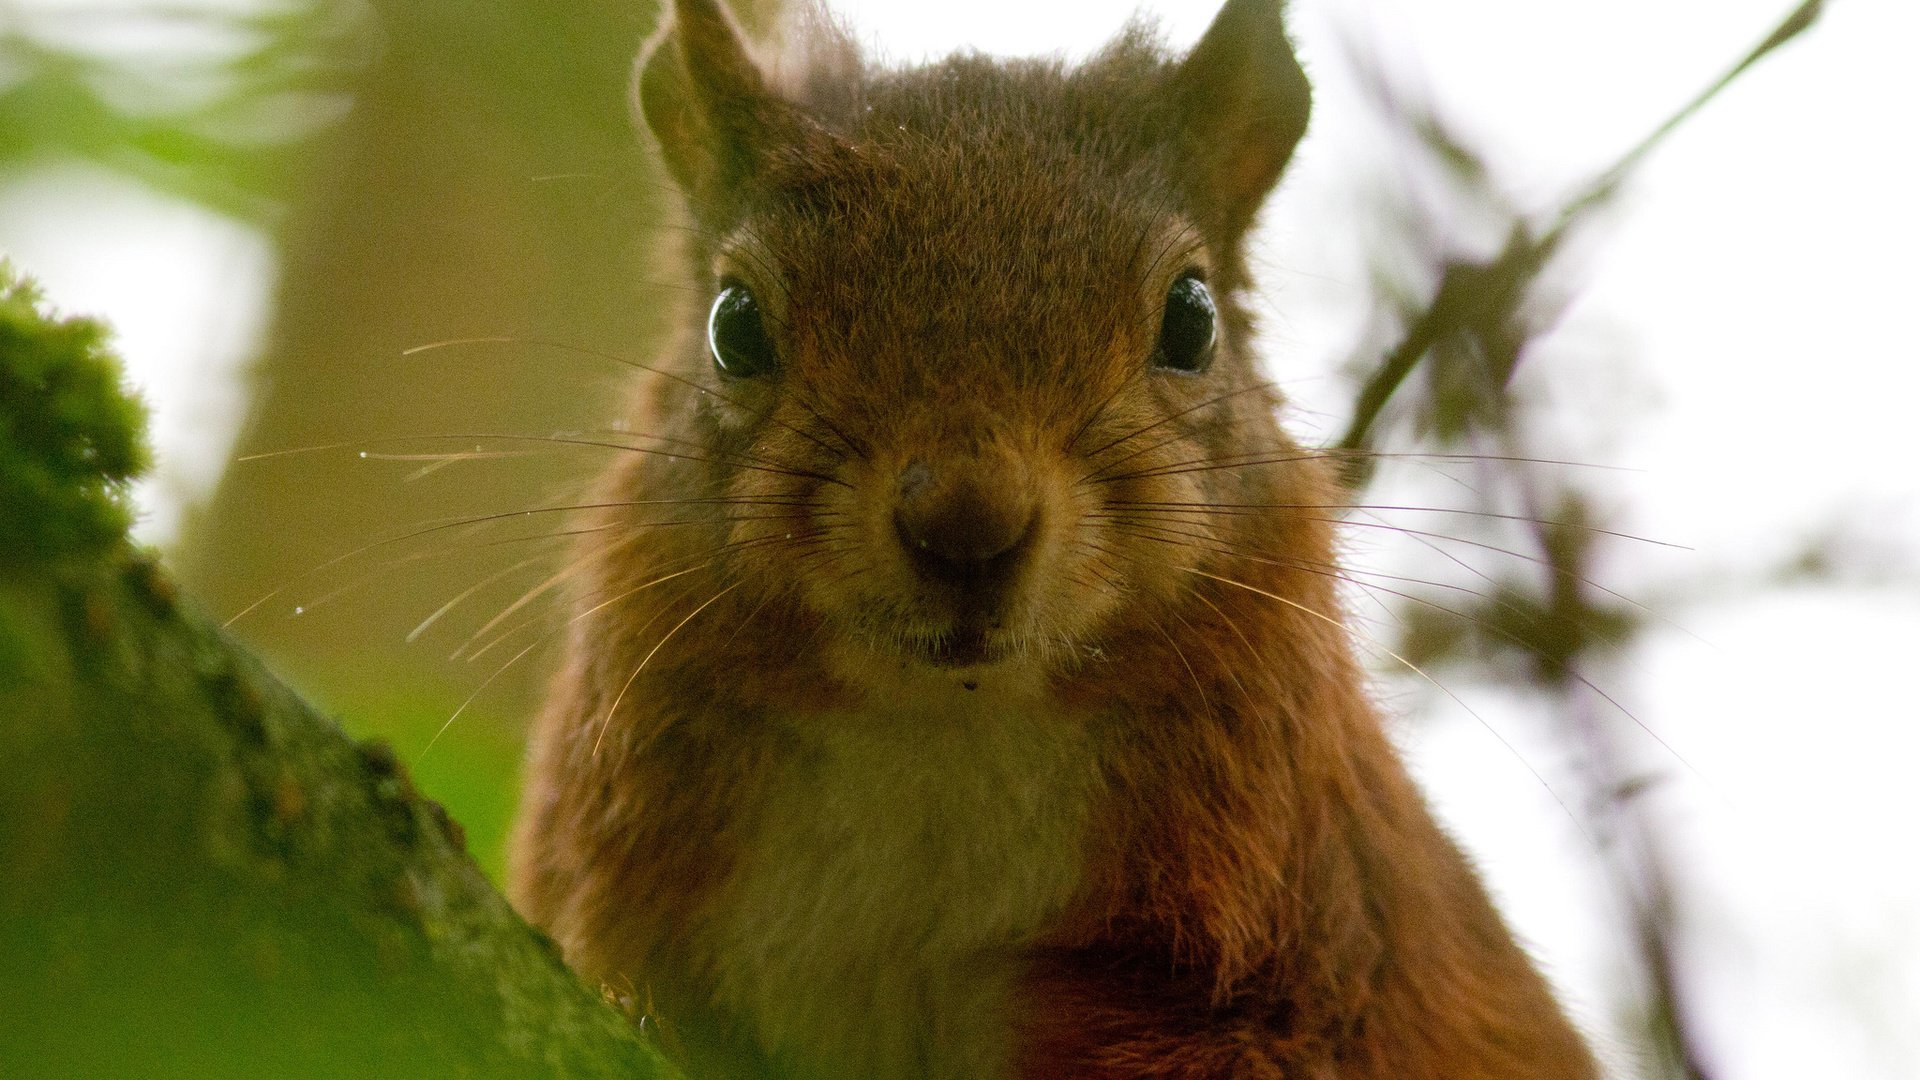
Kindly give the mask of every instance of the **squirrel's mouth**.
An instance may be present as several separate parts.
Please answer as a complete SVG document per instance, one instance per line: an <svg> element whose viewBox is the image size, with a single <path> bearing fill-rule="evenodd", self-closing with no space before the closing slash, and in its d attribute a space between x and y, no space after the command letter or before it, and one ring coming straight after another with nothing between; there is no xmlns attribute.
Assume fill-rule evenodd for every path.
<svg viewBox="0 0 1920 1080"><path fill-rule="evenodd" d="M989 651L985 637L971 637L963 640L957 639L927 645L918 650L918 658L932 666L944 668L958 668L979 666L989 662Z"/></svg>
<svg viewBox="0 0 1920 1080"><path fill-rule="evenodd" d="M985 626L962 626L950 633L915 645L918 659L937 667L954 668L985 665L1007 658L1013 651L995 639L999 636Z"/></svg>
<svg viewBox="0 0 1920 1080"><path fill-rule="evenodd" d="M908 662L941 669L1017 665L1050 650L1037 647L1045 632L1034 620L1026 605L1012 602L948 611L940 615L921 613L886 634L892 651Z"/></svg>

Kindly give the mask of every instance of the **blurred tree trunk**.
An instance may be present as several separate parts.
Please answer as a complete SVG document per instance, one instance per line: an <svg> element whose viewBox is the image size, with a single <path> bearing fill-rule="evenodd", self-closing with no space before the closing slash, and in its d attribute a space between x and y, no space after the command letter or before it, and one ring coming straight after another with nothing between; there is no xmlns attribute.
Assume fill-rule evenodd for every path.
<svg viewBox="0 0 1920 1080"><path fill-rule="evenodd" d="M645 287L661 198L627 114L626 84L634 53L656 17L646 0L374 0L365 16L377 25L378 54L365 67L351 115L320 139L277 235L281 258L276 310L261 358L252 372L253 405L236 453L246 455L348 440L458 432L547 433L608 423L603 388L621 369L526 345L457 347L406 358L405 349L439 340L488 334L549 339L633 357L660 325L661 291ZM430 676L449 649L401 649L408 626L482 575L441 537L442 558L412 562L310 618L288 618L296 604L344 585L401 552L384 549L316 576L308 572L339 555L432 518L515 509L564 499L567 477L587 475L595 461L584 455L542 455L495 468L454 468L409 484L391 463L368 462L347 450L235 464L172 555L185 584L224 617L279 589L286 591L235 627L238 633L326 698L341 686L345 671L374 658L386 677ZM386 450L454 449L444 443Z"/></svg>

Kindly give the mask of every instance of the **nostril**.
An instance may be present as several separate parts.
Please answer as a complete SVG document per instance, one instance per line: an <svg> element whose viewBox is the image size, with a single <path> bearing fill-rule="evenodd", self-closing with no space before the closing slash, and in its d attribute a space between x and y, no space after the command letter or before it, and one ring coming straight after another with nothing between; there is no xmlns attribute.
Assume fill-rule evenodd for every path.
<svg viewBox="0 0 1920 1080"><path fill-rule="evenodd" d="M999 520L972 515L914 515L902 508L895 513L895 526L903 545L915 557L951 564L960 569L991 562L1018 547L1030 532L1031 516L1024 516L1016 522L1011 518Z"/></svg>
<svg viewBox="0 0 1920 1080"><path fill-rule="evenodd" d="M897 535L915 565L925 575L946 580L966 580L1000 576L1011 570L1033 529L1035 517L1033 503L1025 492L1012 485L997 490L976 479L944 483L930 477L916 477L911 485L904 475L901 496L893 514Z"/></svg>

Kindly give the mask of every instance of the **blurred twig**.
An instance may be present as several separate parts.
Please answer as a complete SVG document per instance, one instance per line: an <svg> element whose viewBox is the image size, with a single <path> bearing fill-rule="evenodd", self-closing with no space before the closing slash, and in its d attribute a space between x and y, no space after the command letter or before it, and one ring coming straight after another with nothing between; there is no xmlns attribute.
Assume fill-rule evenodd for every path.
<svg viewBox="0 0 1920 1080"><path fill-rule="evenodd" d="M1464 334L1485 338L1495 326L1510 323L1569 232L1610 199L1649 153L1755 63L1811 26L1823 9L1825 0L1805 0L1748 54L1573 195L1551 217L1551 224L1537 235L1526 221L1515 217L1505 248L1490 261L1448 260L1431 302L1363 383L1350 424L1336 445L1348 462L1348 480L1355 489L1363 487L1371 476L1373 458L1368 453L1382 411L1423 359L1446 339ZM1423 131L1437 131L1437 125L1421 124Z"/></svg>
<svg viewBox="0 0 1920 1080"><path fill-rule="evenodd" d="M1601 709L1618 705L1582 674L1583 661L1619 647L1643 622L1637 614L1607 604L1592 583L1594 532L1581 524L1596 519L1589 497L1558 481L1547 483L1523 464L1535 457L1520 433L1509 385L1541 319L1540 280L1571 233L1610 200L1653 149L1754 64L1814 24L1824 0L1805 0L1744 57L1536 224L1504 208L1506 241L1492 258L1457 257L1420 236L1412 239L1441 262L1438 283L1425 306L1405 306L1397 342L1362 378L1351 423L1336 445L1355 491L1369 483L1377 457L1371 451L1385 410L1419 369L1429 372L1431 435L1442 442L1468 441L1495 451L1480 461L1494 476L1495 489L1520 502L1522 513L1506 516L1527 523L1527 553L1512 552L1542 571L1532 583L1494 582L1471 611L1438 610L1463 617L1453 628L1434 632L1431 619L1410 622L1411 633L1430 635L1407 646L1412 653L1458 651L1470 643L1521 654L1528 662L1520 679L1554 696L1566 743L1580 749L1597 834L1606 837L1605 870L1629 915L1646 984L1648 1031L1666 1075L1709 1080L1714 1073L1699 1045L1675 967L1679 894L1656 827L1639 798L1649 780L1634 774L1612 742ZM1401 117L1416 141L1448 174L1466 182L1466 195L1504 207L1505 199L1485 200L1494 183L1484 162L1429 112Z"/></svg>

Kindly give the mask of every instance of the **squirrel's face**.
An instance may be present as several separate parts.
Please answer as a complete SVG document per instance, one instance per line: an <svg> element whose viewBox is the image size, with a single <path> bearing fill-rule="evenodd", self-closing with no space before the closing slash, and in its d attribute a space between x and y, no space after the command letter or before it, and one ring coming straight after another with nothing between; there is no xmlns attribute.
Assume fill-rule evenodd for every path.
<svg viewBox="0 0 1920 1080"><path fill-rule="evenodd" d="M1226 495L1233 473L1204 467L1228 452L1278 448L1267 395L1245 351L1245 329L1196 229L1147 200L1115 199L1116 180L1043 148L947 147L905 137L867 148L884 166L816 180L834 192L812 209L777 208L735 231L719 249L703 345L722 395L706 399L711 424L739 460L774 466L737 471L730 495L803 509L795 550L768 544L759 572L793 580L808 607L856 637L930 662L963 664L1026 656L1057 657L1091 643L1117 610L1149 606L1179 592L1205 545L1166 542L1184 532L1214 540L1208 514L1182 520L1136 512L1249 500ZM739 522L738 539L765 534L781 523ZM1152 516L1161 535L1123 522Z"/></svg>
<svg viewBox="0 0 1920 1080"><path fill-rule="evenodd" d="M785 511L731 522L730 565L770 591L786 590L834 632L920 661L948 665L1074 658L1126 620L1154 620L1191 591L1207 557L1235 543L1220 514L1178 511L1273 500L1276 471L1223 468L1238 454L1271 458L1289 451L1247 345L1249 325L1238 303L1240 235L1305 125L1305 91L1289 51L1257 56L1260 42L1283 41L1272 5L1236 0L1188 60L1176 64L1135 36L1079 70L965 58L863 84L826 116L772 95L716 8L682 1L676 29L642 71L642 103L704 231L698 250L705 322L686 358L715 392L698 396L693 422L722 457L729 500ZM1254 121L1218 116L1221 107L1258 107Z"/></svg>

